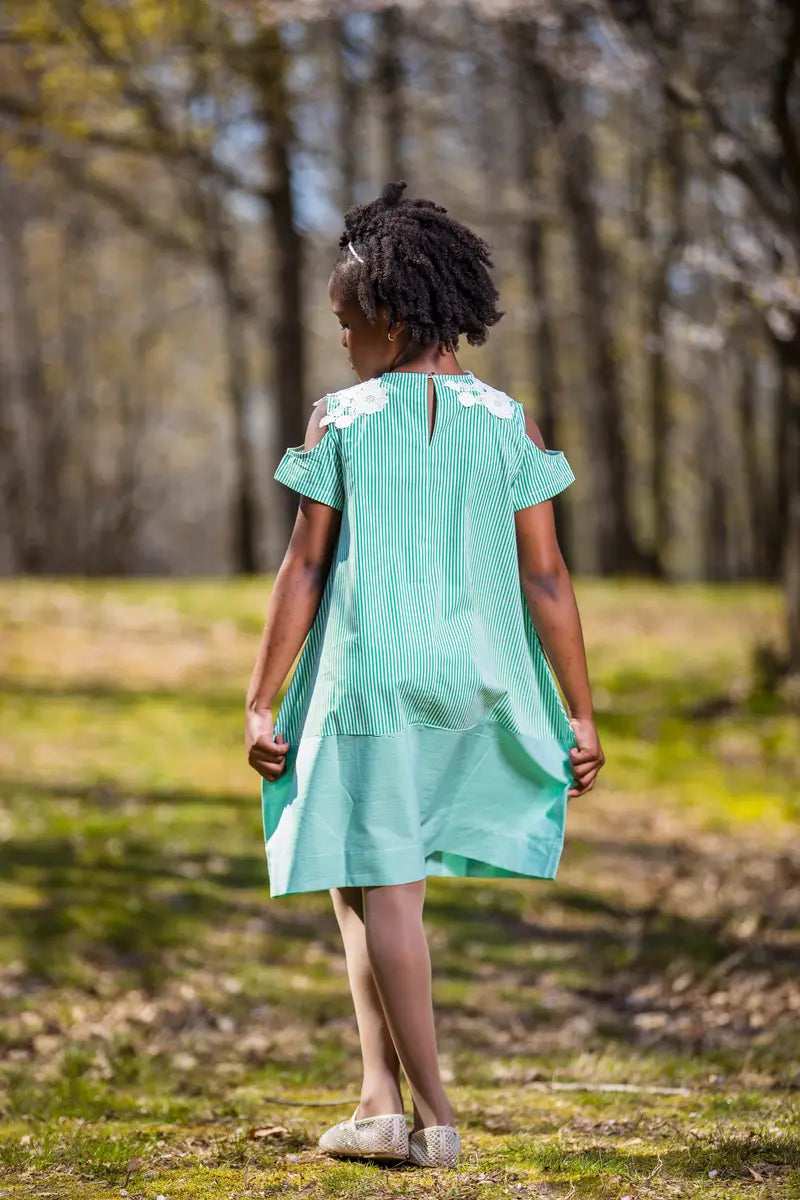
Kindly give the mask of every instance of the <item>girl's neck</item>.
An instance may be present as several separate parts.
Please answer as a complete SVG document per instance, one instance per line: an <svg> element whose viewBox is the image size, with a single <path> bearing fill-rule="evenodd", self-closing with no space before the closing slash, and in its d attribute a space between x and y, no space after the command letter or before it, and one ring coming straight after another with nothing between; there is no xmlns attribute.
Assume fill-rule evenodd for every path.
<svg viewBox="0 0 800 1200"><path fill-rule="evenodd" d="M438 346L420 346L416 344L410 344L399 351L387 370L392 371L404 371L423 373L434 372L444 374L463 374L462 370L452 350L443 350Z"/></svg>

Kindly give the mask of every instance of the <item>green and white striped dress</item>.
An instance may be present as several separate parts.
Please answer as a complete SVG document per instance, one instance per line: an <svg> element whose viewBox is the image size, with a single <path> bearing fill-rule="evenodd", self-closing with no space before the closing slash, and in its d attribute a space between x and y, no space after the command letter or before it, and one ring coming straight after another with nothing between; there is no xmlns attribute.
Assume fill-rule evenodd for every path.
<svg viewBox="0 0 800 1200"><path fill-rule="evenodd" d="M563 451L542 450L527 436L522 404L470 374L434 376L437 414L429 440L428 374L396 370L326 396L325 434L313 448L289 447L273 475L295 491L342 511L339 537L321 603L274 722L290 743L284 774L273 782L261 780L264 833L271 897L351 885L382 885L409 882L427 876L554 878L562 850L568 790L573 784L568 753L576 738L525 601L519 577L514 511L550 499L575 480Z"/></svg>

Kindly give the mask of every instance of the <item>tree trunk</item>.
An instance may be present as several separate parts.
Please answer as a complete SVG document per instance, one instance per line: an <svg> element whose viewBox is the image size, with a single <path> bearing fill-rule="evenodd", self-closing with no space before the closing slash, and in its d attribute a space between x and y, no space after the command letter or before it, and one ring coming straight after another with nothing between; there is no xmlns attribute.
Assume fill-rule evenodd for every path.
<svg viewBox="0 0 800 1200"><path fill-rule="evenodd" d="M378 43L375 83L380 102L384 151L383 158L383 168L385 175L380 185L403 178L405 160L403 140L405 118L403 96L403 71L399 48L403 25L403 16L399 6L393 5L377 15Z"/></svg>
<svg viewBox="0 0 800 1200"><path fill-rule="evenodd" d="M748 325L743 321L739 327L737 341L741 348L739 356L737 390L739 427L745 488L745 507L748 530L751 576L761 580L770 578L769 557L768 515L772 507L768 502L770 490L764 488L757 441L756 412L757 407L756 374L753 368L753 351Z"/></svg>
<svg viewBox="0 0 800 1200"><path fill-rule="evenodd" d="M546 446L559 449L562 438L556 423L557 382L554 325L550 293L547 280L545 248L546 230L542 216L544 182L541 170L541 113L537 111L537 97L531 85L531 64L535 43L535 28L528 22L511 22L506 31L506 44L513 65L517 147L516 163L519 195L525 204L520 231L522 267L530 315L529 327L524 330L525 345L529 350L528 363L532 379L536 380L537 407L535 419L541 430ZM569 529L565 528L567 513L563 505L556 500L554 511L558 538L568 558Z"/></svg>
<svg viewBox="0 0 800 1200"><path fill-rule="evenodd" d="M783 520L783 540L780 566L785 598L786 624L787 670L791 675L800 674L800 330L791 344L777 343L783 366L784 397L783 464L785 516Z"/></svg>
<svg viewBox="0 0 800 1200"><path fill-rule="evenodd" d="M338 150L340 171L339 190L339 202L343 212L355 202L358 176L358 164L356 149L359 140L356 133L361 97L361 89L352 69L351 60L355 55L355 50L350 41L348 17L335 17L330 20L330 39L334 56L336 120L338 131Z"/></svg>
<svg viewBox="0 0 800 1200"><path fill-rule="evenodd" d="M595 198L596 172L593 146L586 125L586 111L573 111L574 102L539 54L536 63L536 76L550 121L557 133L562 167L562 186L576 251L584 331L588 352L588 374L594 397L590 428L593 451L591 458L595 472L598 570L602 574L643 571L647 561L636 545L632 525L629 459L622 419L622 399L614 349L611 290L612 268L608 251L601 241Z"/></svg>
<svg viewBox="0 0 800 1200"><path fill-rule="evenodd" d="M252 50L252 81L257 93L257 101L267 134L266 151L268 238L269 260L272 264L268 340L272 352L269 367L268 393L274 391L277 402L277 458L290 445L299 445L303 441L310 411L305 416L305 344L302 314L302 243L295 221L291 158L295 137L287 83L288 59L278 27L266 27ZM288 489L274 484L280 494L280 503L288 530L296 517L298 497Z"/></svg>
<svg viewBox="0 0 800 1200"><path fill-rule="evenodd" d="M684 204L685 163L681 114L668 105L665 112L665 127L661 151L656 161L664 168L667 190L664 206L671 215L672 225L669 235L654 259L649 298L647 340L649 371L651 415L652 467L651 479L654 519L654 539L652 554L654 573L661 578L666 577L665 556L672 538L672 526L669 502L668 466L671 426L669 391L669 364L665 318L669 300L669 273L685 241Z"/></svg>
<svg viewBox="0 0 800 1200"><path fill-rule="evenodd" d="M791 469L794 473L794 482L791 492L786 533L783 568L785 584L787 631L788 669L791 674L800 675L800 486L798 482L800 478L800 374L795 373L793 380L793 414L791 432L791 447L788 455Z"/></svg>
<svg viewBox="0 0 800 1200"><path fill-rule="evenodd" d="M30 283L25 241L25 218L13 187L3 187L3 202L0 207L2 241L11 306L11 330L15 349L12 369L15 381L11 394L17 396L24 432L18 443L19 461L6 463L6 492L14 518L10 533L15 539L13 556L19 569L28 575L43 572L49 568L50 532L54 526L59 500L59 479L63 470L64 458L56 403L46 378L38 318L30 293Z"/></svg>
<svg viewBox="0 0 800 1200"><path fill-rule="evenodd" d="M26 538L28 494L24 457L23 415L27 402L19 358L22 352L22 334L19 307L19 223L12 220L11 191L0 168L0 315L2 340L0 344L0 536L5 544L3 561L9 572L28 569Z"/></svg>
<svg viewBox="0 0 800 1200"><path fill-rule="evenodd" d="M258 572L257 517L255 466L249 432L250 369L247 350L245 324L249 306L237 286L234 254L222 213L216 212L208 227L208 236L213 239L210 255L222 311L222 333L227 381L227 396L231 407L234 429L235 498L234 573L246 575Z"/></svg>
<svg viewBox="0 0 800 1200"><path fill-rule="evenodd" d="M729 418L724 405L720 404L717 392L719 378L715 369L717 365L710 354L706 354L705 377L712 379L712 387L706 390L704 402L699 411L700 439L704 477L700 480L703 498L702 525L702 551L703 577L720 582L729 582L731 573L728 552L731 539L730 525L734 516L728 504L728 491L726 486L729 464L726 460L727 439L724 435L723 424Z"/></svg>
<svg viewBox="0 0 800 1200"><path fill-rule="evenodd" d="M106 474L99 450L103 440L98 426L111 415L97 403L96 382L92 361L93 341L97 336L96 311L99 301L93 273L93 261L98 252L98 244L93 237L94 207L86 197L77 196L63 202L63 217L60 221L60 252L53 266L53 285L58 298L60 376L59 407L66 418L68 443L66 450L71 460L67 486L60 488L60 504L48 566L51 572L80 570L89 577L105 574L109 566L107 552L114 539L104 537L107 512L105 505L107 490L99 481Z"/></svg>

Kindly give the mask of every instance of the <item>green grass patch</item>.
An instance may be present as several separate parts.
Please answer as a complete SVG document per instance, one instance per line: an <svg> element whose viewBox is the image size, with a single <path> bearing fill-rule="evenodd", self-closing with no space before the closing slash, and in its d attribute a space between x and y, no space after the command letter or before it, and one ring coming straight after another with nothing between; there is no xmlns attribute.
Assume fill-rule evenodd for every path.
<svg viewBox="0 0 800 1200"><path fill-rule="evenodd" d="M464 1153L457 1173L331 1159L316 1148L320 1132L355 1108L361 1083L358 1038L339 934L327 892L269 900L258 779L245 762L242 738L243 699L258 645L270 581L24 581L0 584L0 997L0 1197L129 1197L133 1200L308 1196L583 1197L600 1200L713 1196L715 1200L792 1199L800 1193L798 988L800 867L794 844L800 784L794 741L798 714L760 682L757 647L780 639L780 598L775 589L576 581L607 766L593 794L570 806L567 845L557 881L429 879L425 908L442 1067L462 1132Z"/></svg>

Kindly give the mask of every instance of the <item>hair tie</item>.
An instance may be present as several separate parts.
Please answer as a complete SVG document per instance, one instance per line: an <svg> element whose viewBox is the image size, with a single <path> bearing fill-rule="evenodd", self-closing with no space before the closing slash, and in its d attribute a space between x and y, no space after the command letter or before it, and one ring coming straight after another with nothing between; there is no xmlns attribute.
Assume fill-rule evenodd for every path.
<svg viewBox="0 0 800 1200"><path fill-rule="evenodd" d="M360 263L364 263L364 259L357 253L352 243L348 241L347 245L349 250L356 260L360 262Z"/></svg>

